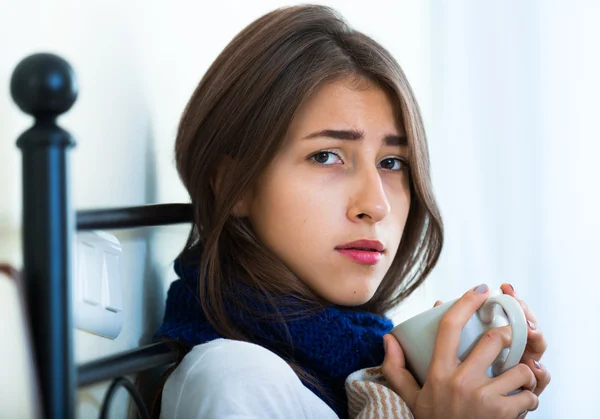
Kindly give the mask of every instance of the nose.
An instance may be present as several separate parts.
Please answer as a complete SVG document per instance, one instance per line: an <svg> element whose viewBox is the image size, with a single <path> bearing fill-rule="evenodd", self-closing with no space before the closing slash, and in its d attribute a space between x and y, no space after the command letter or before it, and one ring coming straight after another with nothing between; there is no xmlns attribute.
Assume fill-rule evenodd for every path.
<svg viewBox="0 0 600 419"><path fill-rule="evenodd" d="M354 222L361 221L376 223L384 219L390 212L391 208L385 192L382 180L377 168L373 167L372 169L362 171L356 174L355 182L353 182L353 191L350 195L349 203L347 211L347 216L349 220Z"/></svg>

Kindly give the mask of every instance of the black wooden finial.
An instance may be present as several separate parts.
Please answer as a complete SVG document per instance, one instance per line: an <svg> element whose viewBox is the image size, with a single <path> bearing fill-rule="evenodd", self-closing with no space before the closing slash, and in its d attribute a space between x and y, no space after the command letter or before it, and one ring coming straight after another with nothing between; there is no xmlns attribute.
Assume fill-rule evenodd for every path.
<svg viewBox="0 0 600 419"><path fill-rule="evenodd" d="M13 73L11 80L11 94L15 102L22 111L37 118L54 118L68 110L74 103L77 97L78 89L74 72L69 63L57 55L46 53L39 53L27 57L18 64Z"/></svg>

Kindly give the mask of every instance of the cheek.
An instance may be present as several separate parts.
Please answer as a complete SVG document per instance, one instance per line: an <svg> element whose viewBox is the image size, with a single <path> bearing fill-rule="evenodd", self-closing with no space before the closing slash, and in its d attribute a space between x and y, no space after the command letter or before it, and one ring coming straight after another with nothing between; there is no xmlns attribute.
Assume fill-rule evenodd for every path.
<svg viewBox="0 0 600 419"><path fill-rule="evenodd" d="M411 203L411 199L410 190L406 189L398 197L396 207L397 208L395 216L400 222L401 229L403 230L407 219L410 208Z"/></svg>
<svg viewBox="0 0 600 419"><path fill-rule="evenodd" d="M388 198L390 202L391 211L391 215L390 219L393 219L401 231L403 230L407 219L410 208L411 200L410 184L407 177L400 182L388 185Z"/></svg>
<svg viewBox="0 0 600 419"><path fill-rule="evenodd" d="M288 174L279 176L272 174L268 181L261 183L261 187L257 189L250 212L250 220L256 233L262 241L280 256L293 248L295 252L304 253L310 250L305 248L308 243L314 243L315 238L323 235L334 221L334 202L340 199L333 196L324 188L314 184L304 177Z"/></svg>

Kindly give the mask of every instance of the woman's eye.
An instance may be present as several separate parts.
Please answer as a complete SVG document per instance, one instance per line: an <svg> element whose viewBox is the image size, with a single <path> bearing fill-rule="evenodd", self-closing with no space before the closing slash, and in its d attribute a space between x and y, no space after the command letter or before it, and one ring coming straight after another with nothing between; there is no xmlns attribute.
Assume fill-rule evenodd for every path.
<svg viewBox="0 0 600 419"><path fill-rule="evenodd" d="M403 159L397 158L386 158L380 162L380 167L387 170L394 171L401 171L407 168L407 164Z"/></svg>
<svg viewBox="0 0 600 419"><path fill-rule="evenodd" d="M341 160L338 155L332 152L328 151L321 151L311 156L311 159L316 163L322 165L328 165L335 164L341 162Z"/></svg>

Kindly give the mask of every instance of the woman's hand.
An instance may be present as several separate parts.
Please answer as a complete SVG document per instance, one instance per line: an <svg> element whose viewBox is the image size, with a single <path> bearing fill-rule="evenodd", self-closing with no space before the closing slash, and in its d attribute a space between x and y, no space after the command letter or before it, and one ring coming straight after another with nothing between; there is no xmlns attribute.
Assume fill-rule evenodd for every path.
<svg viewBox="0 0 600 419"><path fill-rule="evenodd" d="M522 307L526 317L529 328L526 348L520 362L529 366L536 377L537 385L534 393L538 396L543 392L551 380L551 375L544 365L540 363L541 359L547 348L547 343L542 333L537 324L536 318L533 312L527 304L522 300L518 298L516 292L511 284L505 283L501 285L502 292L517 299ZM439 300L434 305L434 307L444 303Z"/></svg>
<svg viewBox="0 0 600 419"><path fill-rule="evenodd" d="M527 344L523 355L520 362L528 365L536 377L537 385L534 393L538 396L543 392L551 380L551 375L544 365L540 363L541 359L547 348L547 343L542 333L537 324L536 318L533 312L527 304L522 300L518 298L516 292L511 284L505 283L501 285L502 292L515 298L518 300L523 309L529 326ZM433 306L435 307L444 303L438 299Z"/></svg>
<svg viewBox="0 0 600 419"><path fill-rule="evenodd" d="M537 325L537 321L534 314L527 304L518 298L512 285L504 283L501 287L502 292L517 299L523 308L527 321L529 327L527 343L524 353L520 362L527 365L532 371L536 377L537 381L537 385L534 393L538 396L543 392L551 380L551 376L549 372L540 361L547 348L547 343L541 331Z"/></svg>
<svg viewBox="0 0 600 419"><path fill-rule="evenodd" d="M383 374L390 385L407 404L417 419L454 418L516 418L526 412L537 409L539 402L536 393L536 376L526 364L520 364L495 378L488 377L486 371L503 348L509 346L511 338L510 326L492 329L481 338L469 356L461 363L457 356L461 330L470 318L481 306L488 296L488 288L484 285L467 292L446 314L441 320L431 362L423 388L420 387L410 372L406 369L404 355L398 341L392 336L385 335L386 353L382 367ZM508 396L513 390L524 388L521 392Z"/></svg>

